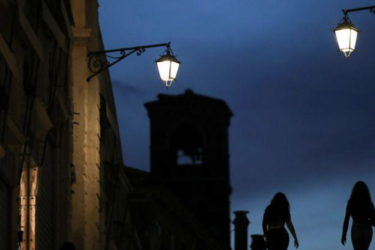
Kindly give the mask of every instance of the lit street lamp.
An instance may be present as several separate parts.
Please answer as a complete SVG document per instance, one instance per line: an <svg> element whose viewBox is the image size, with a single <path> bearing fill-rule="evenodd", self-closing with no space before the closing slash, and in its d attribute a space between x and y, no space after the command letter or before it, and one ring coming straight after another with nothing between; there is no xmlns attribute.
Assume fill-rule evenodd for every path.
<svg viewBox="0 0 375 250"><path fill-rule="evenodd" d="M358 11L369 10L370 12L375 14L375 6L371 6L367 7L353 9L343 10L344 16L344 17L341 22L334 30L339 49L344 54L347 59L350 55L355 49L356 44L358 35L358 29L356 29L351 21L348 16L349 11L350 12L354 12Z"/></svg>
<svg viewBox="0 0 375 250"><path fill-rule="evenodd" d="M358 31L354 26L351 21L347 16L345 16L342 21L334 31L336 36L336 38L338 45L340 51L344 53L344 54L347 59L350 55L355 49L356 41L357 41Z"/></svg>
<svg viewBox="0 0 375 250"><path fill-rule="evenodd" d="M174 55L169 43L165 43L163 44L159 44L133 47L116 49L103 51L91 52L87 54L88 58L88 68L93 74L86 79L88 83L91 79L91 78L106 70L112 66L130 55L134 53L139 56L149 48L162 47L166 47L164 54L156 61L159 72L160 78L165 84L168 88L176 78L180 63ZM117 56L113 56L109 54L118 52L117 53L121 54ZM111 62L107 61L107 58L116 59Z"/></svg>
<svg viewBox="0 0 375 250"><path fill-rule="evenodd" d="M166 50L164 55L163 55L157 60L156 61L158 67L160 78L161 80L165 82L166 87L169 87L176 78L180 63L172 53L173 52L169 49L170 50Z"/></svg>

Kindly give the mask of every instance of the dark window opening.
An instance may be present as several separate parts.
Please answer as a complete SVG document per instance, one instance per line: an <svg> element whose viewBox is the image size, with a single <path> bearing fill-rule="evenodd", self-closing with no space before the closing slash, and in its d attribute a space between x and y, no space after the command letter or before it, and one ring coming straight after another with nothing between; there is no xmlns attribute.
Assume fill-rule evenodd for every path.
<svg viewBox="0 0 375 250"><path fill-rule="evenodd" d="M203 141L202 136L199 130L190 124L181 124L175 132L172 138L172 146L173 156L175 160L176 165L203 165Z"/></svg>
<svg viewBox="0 0 375 250"><path fill-rule="evenodd" d="M183 149L178 149L177 154L177 165L201 165L202 163L202 148L196 147L198 148L193 148L192 147L191 152L187 152Z"/></svg>

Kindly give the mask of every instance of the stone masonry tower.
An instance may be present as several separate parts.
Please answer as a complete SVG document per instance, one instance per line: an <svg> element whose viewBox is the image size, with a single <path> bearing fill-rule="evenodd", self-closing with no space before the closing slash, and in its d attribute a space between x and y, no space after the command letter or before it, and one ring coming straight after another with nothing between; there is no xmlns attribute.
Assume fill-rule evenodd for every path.
<svg viewBox="0 0 375 250"><path fill-rule="evenodd" d="M159 94L157 100L145 104L151 123L151 177L170 188L182 202L186 204L205 225L211 235L222 241L224 245L230 248L230 204L229 199L231 192L229 169L228 129L232 113L226 103L222 100L196 94L188 89L184 94L175 96L171 95Z"/></svg>

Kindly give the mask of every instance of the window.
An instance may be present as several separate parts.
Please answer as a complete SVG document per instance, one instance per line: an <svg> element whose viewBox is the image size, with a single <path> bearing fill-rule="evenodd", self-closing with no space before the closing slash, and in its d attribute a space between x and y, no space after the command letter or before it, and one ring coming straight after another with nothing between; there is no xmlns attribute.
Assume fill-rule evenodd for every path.
<svg viewBox="0 0 375 250"><path fill-rule="evenodd" d="M180 125L179 125L173 135L172 140L172 153L175 160L176 165L202 165L203 163L204 148L203 147L203 139L200 131L194 126L191 124L185 123Z"/></svg>

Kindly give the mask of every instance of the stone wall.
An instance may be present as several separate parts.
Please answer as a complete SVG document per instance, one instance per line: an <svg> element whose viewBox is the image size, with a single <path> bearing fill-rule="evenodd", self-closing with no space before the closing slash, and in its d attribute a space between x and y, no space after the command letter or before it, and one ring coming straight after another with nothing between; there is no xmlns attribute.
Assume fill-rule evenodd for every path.
<svg viewBox="0 0 375 250"><path fill-rule="evenodd" d="M58 249L64 241L73 242L78 249L124 249L130 237L127 233L131 227L131 219L126 209L127 197L130 186L124 173L116 112L110 78L108 72L103 72L88 83L86 79L90 74L87 65L87 51L104 50L98 19L98 1L56 0L0 0L0 7L0 200L0 249L15 249L19 243L22 249Z"/></svg>
<svg viewBox="0 0 375 250"><path fill-rule="evenodd" d="M16 249L18 243L22 249L54 249L67 239L69 230L68 221L70 214L70 171L72 143L71 138L72 129L71 112L71 90L69 78L71 21L69 17L70 10L64 1L32 1L1 1L0 6L0 91L1 95L0 108L0 196L2 197L0 219L5 230L1 230L0 239L1 249Z"/></svg>

